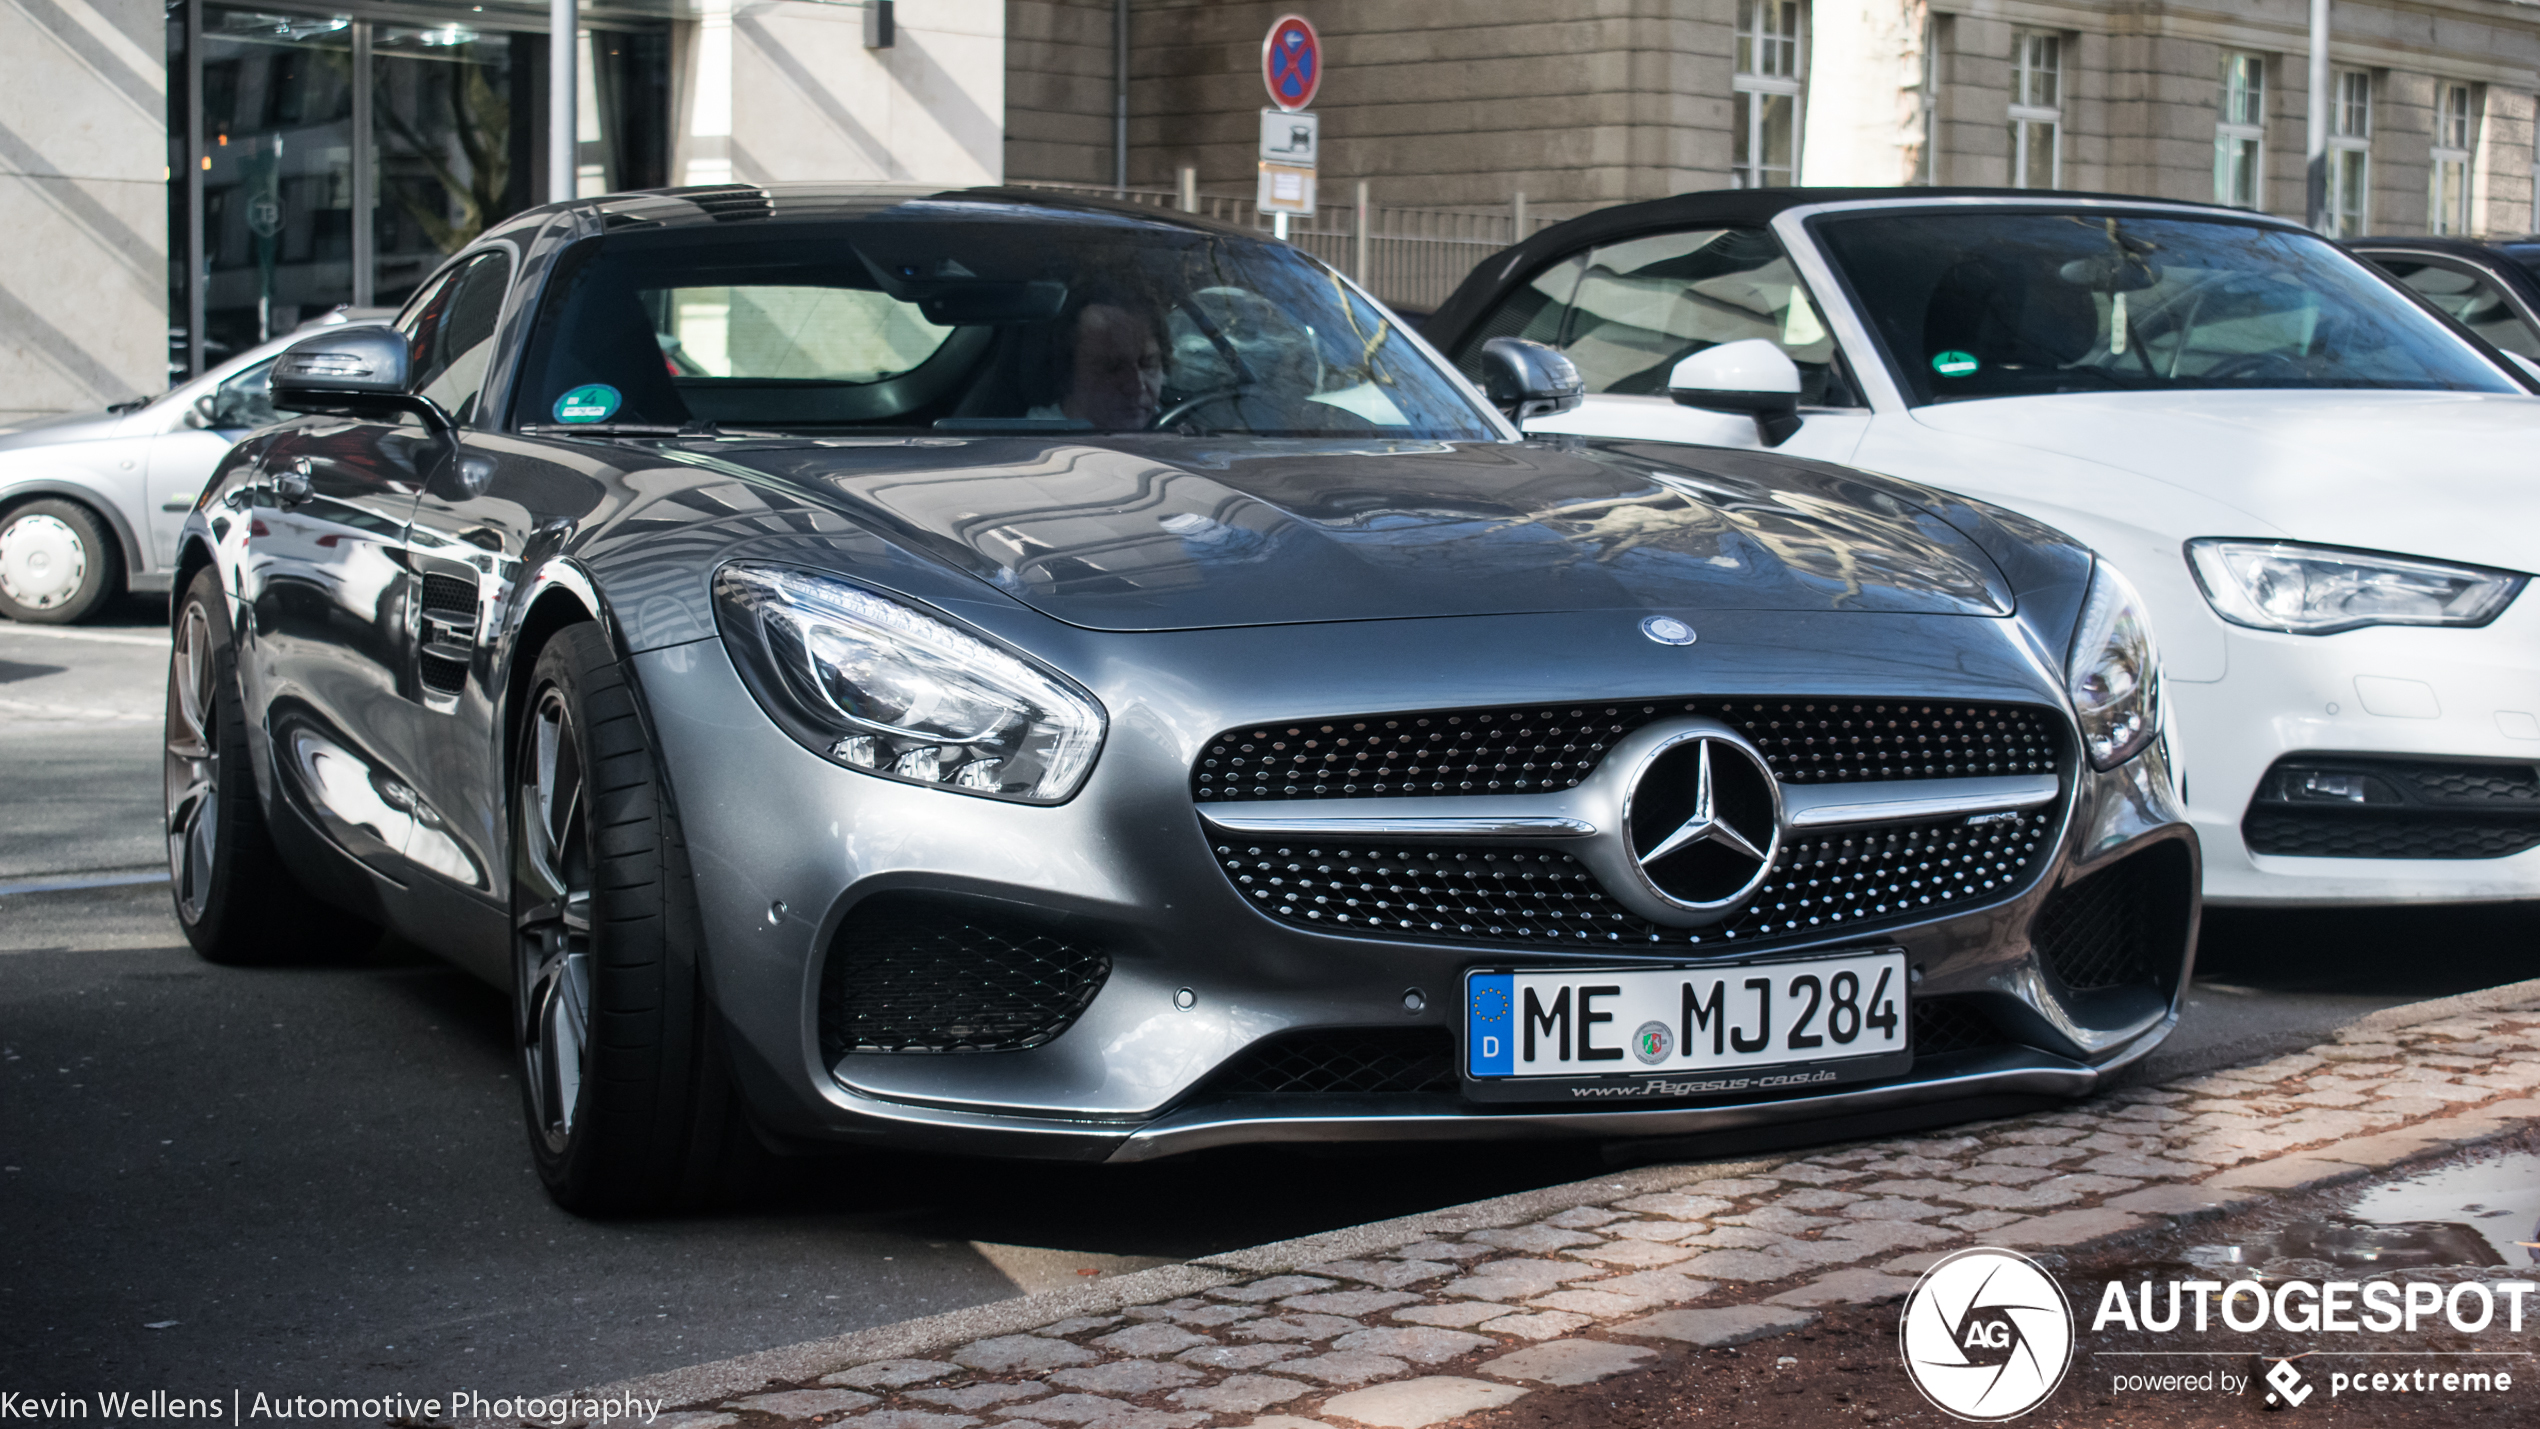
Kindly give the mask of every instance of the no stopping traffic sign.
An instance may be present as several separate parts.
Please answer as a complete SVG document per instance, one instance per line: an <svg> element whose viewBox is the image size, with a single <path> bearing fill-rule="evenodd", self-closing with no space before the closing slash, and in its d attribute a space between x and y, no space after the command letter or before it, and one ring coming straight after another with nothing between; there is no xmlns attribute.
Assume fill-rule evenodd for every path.
<svg viewBox="0 0 2540 1429"><path fill-rule="evenodd" d="M1265 39L1263 51L1263 78L1273 103L1282 110L1295 111L1309 107L1316 94L1323 74L1319 38L1311 23L1299 15L1288 15L1276 20Z"/></svg>

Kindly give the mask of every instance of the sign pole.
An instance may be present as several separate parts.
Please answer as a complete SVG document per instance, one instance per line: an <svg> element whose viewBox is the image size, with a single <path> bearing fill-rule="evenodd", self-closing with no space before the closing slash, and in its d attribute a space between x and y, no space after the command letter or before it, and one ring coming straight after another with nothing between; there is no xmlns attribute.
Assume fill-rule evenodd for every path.
<svg viewBox="0 0 2540 1429"><path fill-rule="evenodd" d="M552 203L577 197L578 143L578 0L550 0L550 26L547 199Z"/></svg>

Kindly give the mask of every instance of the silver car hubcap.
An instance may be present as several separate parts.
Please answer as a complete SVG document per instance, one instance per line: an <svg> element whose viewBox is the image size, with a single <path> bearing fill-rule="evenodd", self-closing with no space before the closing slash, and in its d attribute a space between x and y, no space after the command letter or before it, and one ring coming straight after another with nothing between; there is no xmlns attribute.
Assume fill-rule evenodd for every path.
<svg viewBox="0 0 2540 1429"><path fill-rule="evenodd" d="M73 527L56 517L41 513L19 516L0 529L0 592L24 609L48 609L62 604L75 594L83 582L89 558L84 541Z"/></svg>
<svg viewBox="0 0 2540 1429"><path fill-rule="evenodd" d="M199 603L188 603L176 626L171 657L164 768L167 848L175 897L181 914L189 924L200 921L208 902L217 846L220 788L216 720L214 655L207 614Z"/></svg>
<svg viewBox="0 0 2540 1429"><path fill-rule="evenodd" d="M561 1151L571 1136L585 1067L590 1007L590 890L585 783L566 701L551 687L540 698L530 722L518 794L515 888L520 1030L523 1065L536 1126L552 1151Z"/></svg>

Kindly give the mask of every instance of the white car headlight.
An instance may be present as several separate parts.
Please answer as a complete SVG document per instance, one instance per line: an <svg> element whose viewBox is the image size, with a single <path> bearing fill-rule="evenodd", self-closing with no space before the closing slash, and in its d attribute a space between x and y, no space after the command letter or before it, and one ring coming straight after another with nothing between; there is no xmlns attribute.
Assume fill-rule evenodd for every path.
<svg viewBox="0 0 2540 1429"><path fill-rule="evenodd" d="M2116 768L2144 748L2159 732L2159 668L2151 626L2138 593L2116 570L2103 562L2097 566L2067 661L2068 688L2091 765L2102 770Z"/></svg>
<svg viewBox="0 0 2540 1429"><path fill-rule="evenodd" d="M1061 803L1078 789L1101 747L1107 718L1096 700L1061 677L948 622L838 579L783 567L736 564L717 572L714 588L724 640L754 693L786 732L825 758L876 775L971 794L1037 804Z"/></svg>
<svg viewBox="0 0 2540 1429"><path fill-rule="evenodd" d="M2244 626L2296 634L2321 635L2374 625L2475 626L2489 622L2511 602L2527 578L2514 573L2371 553L2286 543L2201 538L2186 545L2191 566L2211 606L2225 620Z"/></svg>

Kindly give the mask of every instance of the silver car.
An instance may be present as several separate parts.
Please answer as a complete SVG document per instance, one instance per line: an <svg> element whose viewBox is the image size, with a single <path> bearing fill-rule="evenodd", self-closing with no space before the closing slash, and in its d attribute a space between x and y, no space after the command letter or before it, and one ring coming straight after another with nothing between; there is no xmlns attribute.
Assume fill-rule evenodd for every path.
<svg viewBox="0 0 2540 1429"><path fill-rule="evenodd" d="M340 312L250 350L159 396L116 404L102 411L68 414L0 431L0 616L17 621L64 624L81 621L123 591L162 593L169 588L178 535L196 497L220 460L244 434L281 417L268 400L267 381L274 357L313 328L346 324Z"/></svg>

